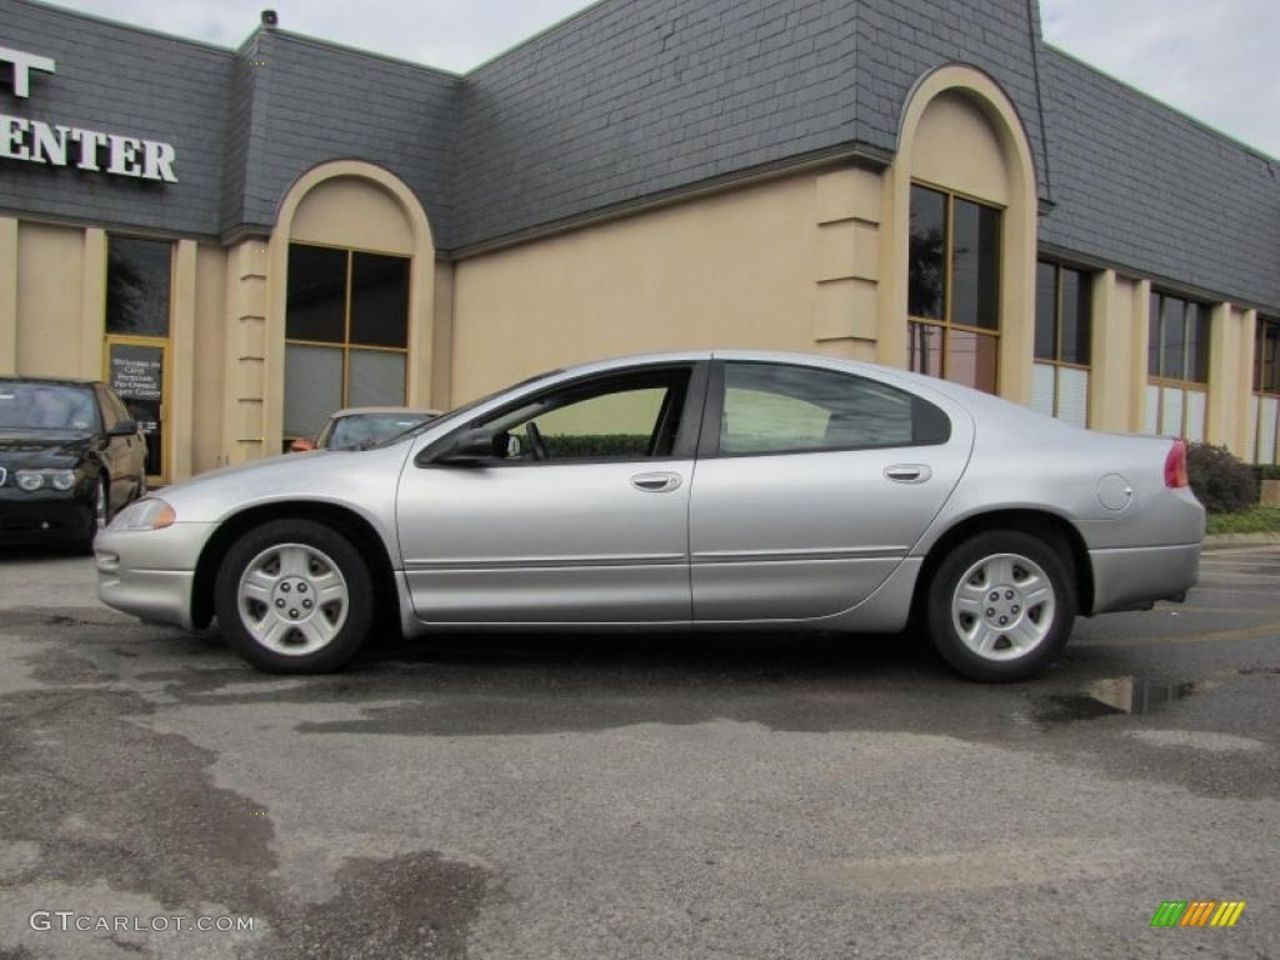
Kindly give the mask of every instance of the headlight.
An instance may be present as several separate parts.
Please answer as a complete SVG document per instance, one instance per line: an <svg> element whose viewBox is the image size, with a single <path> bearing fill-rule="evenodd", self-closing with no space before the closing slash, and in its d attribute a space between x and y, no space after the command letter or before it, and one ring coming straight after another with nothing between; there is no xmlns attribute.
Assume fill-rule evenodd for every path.
<svg viewBox="0 0 1280 960"><path fill-rule="evenodd" d="M77 472L72 469L47 469L24 469L16 471L16 482L21 489L27 492L34 492L39 490L47 484L57 490L66 492L76 485L78 478Z"/></svg>
<svg viewBox="0 0 1280 960"><path fill-rule="evenodd" d="M168 527L176 521L176 514L172 507L163 500L155 497L148 497L134 503L117 514L110 524L110 529L130 531L154 530Z"/></svg>

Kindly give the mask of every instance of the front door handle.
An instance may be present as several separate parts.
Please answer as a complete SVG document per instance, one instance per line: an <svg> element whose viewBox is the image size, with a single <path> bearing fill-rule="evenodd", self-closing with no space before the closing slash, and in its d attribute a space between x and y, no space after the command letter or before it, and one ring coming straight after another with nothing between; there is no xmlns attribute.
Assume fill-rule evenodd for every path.
<svg viewBox="0 0 1280 960"><path fill-rule="evenodd" d="M886 467L883 476L892 481L905 484L918 484L923 483L930 479L932 475L931 467L921 464L900 464Z"/></svg>
<svg viewBox="0 0 1280 960"><path fill-rule="evenodd" d="M682 485L682 478L679 474L663 472L637 474L631 478L631 485L638 490L654 493L674 491Z"/></svg>

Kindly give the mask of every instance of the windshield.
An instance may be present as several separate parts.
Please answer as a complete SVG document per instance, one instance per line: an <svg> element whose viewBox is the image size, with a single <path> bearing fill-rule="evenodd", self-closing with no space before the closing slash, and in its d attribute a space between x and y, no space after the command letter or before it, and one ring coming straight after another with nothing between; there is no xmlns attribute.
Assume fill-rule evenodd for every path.
<svg viewBox="0 0 1280 960"><path fill-rule="evenodd" d="M335 419L326 428L320 438L319 447L332 450L349 450L368 447L406 432L431 419L431 414L403 412L401 413L355 414Z"/></svg>
<svg viewBox="0 0 1280 960"><path fill-rule="evenodd" d="M0 381L0 428L16 429L81 431L99 429L99 419L91 387L32 382Z"/></svg>
<svg viewBox="0 0 1280 960"><path fill-rule="evenodd" d="M563 369L557 368L526 379L517 383L492 392L471 401L430 420L427 424L421 424L407 432L405 436L415 433L420 433L428 424L433 427L452 419L460 417L501 395L530 385L564 372Z"/></svg>

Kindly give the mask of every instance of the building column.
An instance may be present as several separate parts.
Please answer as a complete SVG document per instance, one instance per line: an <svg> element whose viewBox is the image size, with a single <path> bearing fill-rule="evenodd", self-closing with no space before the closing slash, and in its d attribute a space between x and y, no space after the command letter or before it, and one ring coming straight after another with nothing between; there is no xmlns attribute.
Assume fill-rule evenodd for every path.
<svg viewBox="0 0 1280 960"><path fill-rule="evenodd" d="M448 410L454 406L452 395L452 374L453 354L455 265L451 263L437 262L435 266L434 302L433 308L431 366L426 404L435 409Z"/></svg>
<svg viewBox="0 0 1280 960"><path fill-rule="evenodd" d="M1257 310L1236 311L1237 318L1235 325L1239 339L1235 357L1233 402L1236 420L1234 433L1228 436L1227 445L1238 457L1249 460L1249 450L1255 439L1256 427L1255 417L1250 416L1254 386Z"/></svg>
<svg viewBox="0 0 1280 960"><path fill-rule="evenodd" d="M241 242L228 251L227 272L227 332L225 350L223 454L228 464L237 465L267 454L264 431L265 337L267 294L267 244L265 240L253 239ZM283 379L276 389L283 390Z"/></svg>
<svg viewBox="0 0 1280 960"><path fill-rule="evenodd" d="M0 375L17 373L17 331L18 223L15 218L0 217Z"/></svg>
<svg viewBox="0 0 1280 960"><path fill-rule="evenodd" d="M196 243L191 240L178 240L173 261L170 336L168 418L170 433L171 477L175 482L191 477L193 469L194 419L196 279Z"/></svg>
<svg viewBox="0 0 1280 960"><path fill-rule="evenodd" d="M1129 369L1129 419L1128 430L1134 432L1145 431L1147 386L1148 380L1149 323L1151 284L1149 280L1140 280L1135 286L1129 321L1132 350Z"/></svg>
<svg viewBox="0 0 1280 960"><path fill-rule="evenodd" d="M108 244L105 230L97 228L87 228L84 232L84 245L81 320L80 367L81 376L93 379L103 379L105 375L104 351Z"/></svg>
<svg viewBox="0 0 1280 960"><path fill-rule="evenodd" d="M1232 323L1234 311L1230 303L1215 303L1210 309L1208 396L1205 430L1205 439L1208 443L1220 446L1226 444L1235 427L1235 416L1233 400L1235 370L1238 360L1235 355L1238 332Z"/></svg>
<svg viewBox="0 0 1280 960"><path fill-rule="evenodd" d="M1092 322L1091 338L1092 348L1089 400L1090 406L1090 426L1096 429L1123 432L1131 430L1129 384L1132 368L1133 331L1128 312L1121 307L1115 270L1105 270L1094 274L1091 292Z"/></svg>
<svg viewBox="0 0 1280 960"><path fill-rule="evenodd" d="M812 334L820 353L868 362L876 360L879 319L879 288L881 277L881 178L877 173L854 167L818 174L815 179L817 228L816 263L816 292Z"/></svg>
<svg viewBox="0 0 1280 960"><path fill-rule="evenodd" d="M909 361L909 339L908 320L910 171L900 155L881 175L880 235L880 257L884 274L879 288L877 320L876 362L905 370ZM899 215L901 204L907 205L905 215Z"/></svg>

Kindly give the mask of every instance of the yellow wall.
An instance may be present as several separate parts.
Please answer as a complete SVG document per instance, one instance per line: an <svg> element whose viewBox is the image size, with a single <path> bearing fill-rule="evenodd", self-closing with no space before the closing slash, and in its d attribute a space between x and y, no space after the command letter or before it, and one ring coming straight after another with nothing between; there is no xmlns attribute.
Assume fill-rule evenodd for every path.
<svg viewBox="0 0 1280 960"><path fill-rule="evenodd" d="M932 99L926 107L915 139L911 156L912 176L916 179L943 186L1006 207L1011 202L1011 191L1000 142L991 124L970 98L958 92L945 92Z"/></svg>
<svg viewBox="0 0 1280 960"><path fill-rule="evenodd" d="M364 179L353 176L339 176L324 181L308 192L299 204L292 224L292 239L296 242L326 244L410 257L415 250L412 231L400 206L392 196Z"/></svg>
<svg viewBox="0 0 1280 960"><path fill-rule="evenodd" d="M809 173L687 202L461 261L455 266L452 395L455 404L549 368L626 353L731 346L770 349L813 349L812 322L816 305L815 256L817 242L815 174Z"/></svg>
<svg viewBox="0 0 1280 960"><path fill-rule="evenodd" d="M83 322L83 304L85 231L81 229L23 222L18 224L17 279L17 370L18 374L72 377L100 377L101 369L86 370L82 364L81 349Z"/></svg>
<svg viewBox="0 0 1280 960"><path fill-rule="evenodd" d="M17 287L18 269L17 261L18 239L18 222L15 218L0 217L0 375L16 373L17 359L17 333L18 311Z"/></svg>
<svg viewBox="0 0 1280 960"><path fill-rule="evenodd" d="M193 392L194 404L192 450L192 471L198 474L226 463L222 440L224 408L223 399L226 365L224 359L225 341L226 287L227 253L222 247L211 245L200 245L197 252L195 286L195 355Z"/></svg>

